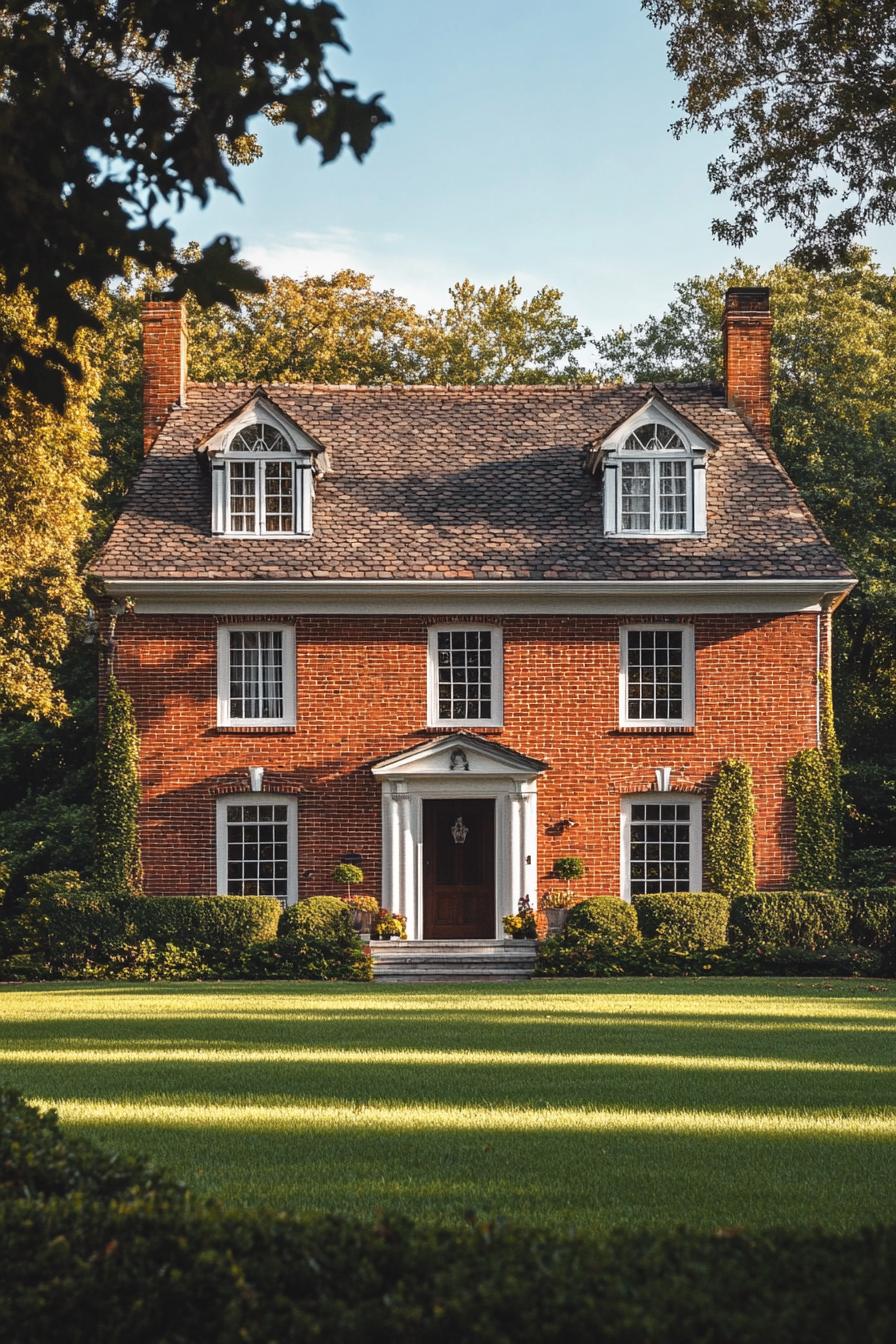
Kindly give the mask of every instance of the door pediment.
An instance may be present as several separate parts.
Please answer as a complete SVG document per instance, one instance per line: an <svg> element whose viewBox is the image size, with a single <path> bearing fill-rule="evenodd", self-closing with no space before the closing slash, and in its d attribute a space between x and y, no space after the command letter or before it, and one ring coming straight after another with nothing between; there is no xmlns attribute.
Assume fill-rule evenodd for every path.
<svg viewBox="0 0 896 1344"><path fill-rule="evenodd" d="M434 776L457 779L459 783L472 775L517 780L530 780L547 769L547 764L475 735L464 733L454 733L427 742L379 762L372 767L372 774L377 778Z"/></svg>

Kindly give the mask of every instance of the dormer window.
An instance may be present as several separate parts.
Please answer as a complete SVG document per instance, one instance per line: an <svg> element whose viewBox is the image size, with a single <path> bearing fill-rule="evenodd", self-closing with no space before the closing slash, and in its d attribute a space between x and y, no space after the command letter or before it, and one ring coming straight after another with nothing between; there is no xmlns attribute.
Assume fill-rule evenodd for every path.
<svg viewBox="0 0 896 1344"><path fill-rule="evenodd" d="M705 465L711 441L656 395L644 407L607 437L592 458L592 469L603 468L605 533L629 536L664 537L706 534Z"/></svg>
<svg viewBox="0 0 896 1344"><path fill-rule="evenodd" d="M226 451L226 481L230 532L261 535L271 533L292 533L302 529L296 527L294 454L283 433L263 422L254 424L237 433Z"/></svg>
<svg viewBox="0 0 896 1344"><path fill-rule="evenodd" d="M322 475L329 467L325 449L282 413L260 389L242 409L196 449L207 453L212 472L212 531L233 536L252 537L310 536L316 476Z"/></svg>

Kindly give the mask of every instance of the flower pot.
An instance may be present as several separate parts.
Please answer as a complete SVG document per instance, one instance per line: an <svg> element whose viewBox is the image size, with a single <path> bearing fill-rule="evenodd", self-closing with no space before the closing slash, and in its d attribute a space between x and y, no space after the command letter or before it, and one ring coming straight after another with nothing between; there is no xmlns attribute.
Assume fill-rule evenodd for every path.
<svg viewBox="0 0 896 1344"><path fill-rule="evenodd" d="M362 934L369 934L371 930L373 916L373 912L353 908L352 913L352 926L355 931Z"/></svg>
<svg viewBox="0 0 896 1344"><path fill-rule="evenodd" d="M545 912L547 921L547 930L549 934L561 933L564 928L568 917L569 911L567 907L558 907L556 908L547 908Z"/></svg>

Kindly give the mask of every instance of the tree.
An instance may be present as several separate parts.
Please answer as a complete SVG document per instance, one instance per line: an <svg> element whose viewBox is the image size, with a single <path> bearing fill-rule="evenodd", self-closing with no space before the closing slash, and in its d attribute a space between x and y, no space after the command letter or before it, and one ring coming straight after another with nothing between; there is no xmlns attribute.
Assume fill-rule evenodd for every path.
<svg viewBox="0 0 896 1344"><path fill-rule="evenodd" d="M840 262L869 226L892 224L896 211L896 0L690 0L641 0L653 24L668 29L668 64L688 85L673 132L678 137L688 130L728 132L731 150L708 166L713 193L728 193L737 209L733 219L712 222L715 236L738 247L756 234L759 218L782 220L797 242L791 259L813 268Z"/></svg>
<svg viewBox="0 0 896 1344"><path fill-rule="evenodd" d="M860 584L837 614L835 626L835 699L844 745L849 827L854 840L885 844L896 817L896 550L896 275L882 273L866 249L853 249L844 264L818 274L785 262L766 272L738 263L719 275L692 278L679 285L669 309L634 328L614 332L596 342L602 375L636 381L670 378L717 379L721 376L721 319L724 291L729 284L768 284L773 290L773 445L829 537L859 577Z"/></svg>
<svg viewBox="0 0 896 1344"><path fill-rule="evenodd" d="M110 675L97 755L95 804L96 852L94 876L100 890L116 896L136 896L141 894L142 874L138 831L139 781L139 742L131 697L119 685L114 673Z"/></svg>
<svg viewBox="0 0 896 1344"><path fill-rule="evenodd" d="M234 303L237 291L261 291L261 280L236 260L235 242L219 236L196 257L178 255L172 228L156 211L181 208L191 198L205 205L214 189L237 195L230 164L255 155L249 124L261 112L294 128L297 140L317 142L324 163L335 159L347 144L360 160L369 151L375 129L389 120L378 95L364 101L352 84L332 76L327 63L330 48L344 47L335 5L289 0L197 0L179 5L142 0L111 4L98 0L19 0L5 6L0 21L0 177L0 247L7 295L25 285L34 295L39 321L49 329L38 349L9 331L0 342L0 374L5 368L16 386L61 409L70 379L81 372L71 346L79 330L100 328L100 317L77 287L86 283L95 291L125 274L129 263L170 272L174 294L192 293L203 303Z"/></svg>
<svg viewBox="0 0 896 1344"><path fill-rule="evenodd" d="M562 292L545 286L528 299L523 299L521 286L514 276L507 283L490 287L476 286L468 278L450 287L450 306L430 311L428 324L421 332L421 351L424 362L424 380L440 384L499 383L545 383L586 380L591 376L577 363L575 355L587 345L591 332L561 308Z"/></svg>
<svg viewBox="0 0 896 1344"><path fill-rule="evenodd" d="M91 529L90 500L98 468L99 439L89 417L89 401L97 386L91 376L80 383L70 382L67 411L63 416L8 380L0 385L8 409L0 419L0 576L0 713L19 711L27 717L59 719L65 712L64 698L54 683L54 674L67 643L71 624L87 610L79 572ZM34 301L21 290L0 299L0 336L32 353L41 349L47 331L38 324ZM89 342L81 340L74 353L86 362Z"/></svg>

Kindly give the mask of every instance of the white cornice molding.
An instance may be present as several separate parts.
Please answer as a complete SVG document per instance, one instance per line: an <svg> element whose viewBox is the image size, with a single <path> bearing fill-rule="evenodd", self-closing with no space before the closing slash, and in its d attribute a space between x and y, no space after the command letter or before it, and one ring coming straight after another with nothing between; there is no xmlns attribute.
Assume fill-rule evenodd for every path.
<svg viewBox="0 0 896 1344"><path fill-rule="evenodd" d="M603 580L209 580L107 579L102 582L108 596L134 599L138 612L146 614L357 614L380 613L436 615L555 613L559 614L723 614L731 612L779 613L817 610L825 599L846 595L855 585L855 579L797 579L699 580Z"/></svg>

